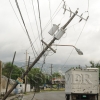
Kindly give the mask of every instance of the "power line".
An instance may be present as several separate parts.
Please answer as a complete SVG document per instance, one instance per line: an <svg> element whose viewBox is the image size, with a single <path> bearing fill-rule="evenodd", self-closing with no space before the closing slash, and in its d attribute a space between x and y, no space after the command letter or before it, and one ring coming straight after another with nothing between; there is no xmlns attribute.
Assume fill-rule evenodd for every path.
<svg viewBox="0 0 100 100"><path fill-rule="evenodd" d="M77 43L84 29L87 22L88 21L86 21L82 29L76 42L75 45L75 47Z"/></svg>
<svg viewBox="0 0 100 100"><path fill-rule="evenodd" d="M42 41L43 40L42 29L41 21L40 10L39 4L39 0L37 0L38 8L39 20L40 24L41 36ZM43 42L42 45L43 47ZM43 48L44 50L44 47Z"/></svg>
<svg viewBox="0 0 100 100"><path fill-rule="evenodd" d="M44 58L42 63L41 72L42 70L42 69L45 63L46 55L44 53L43 58Z"/></svg>
<svg viewBox="0 0 100 100"><path fill-rule="evenodd" d="M68 29L78 24L79 24L79 20L77 23L73 24L73 25L68 27L67 29Z"/></svg>
<svg viewBox="0 0 100 100"><path fill-rule="evenodd" d="M50 14L51 26L52 27L53 23L52 25L52 20L51 11L51 7L50 0L48 0L49 2L49 8Z"/></svg>
<svg viewBox="0 0 100 100"><path fill-rule="evenodd" d="M88 1L88 8L87 6L88 16L89 14L89 0Z"/></svg>
<svg viewBox="0 0 100 100"><path fill-rule="evenodd" d="M35 36L33 31L32 25L30 20L29 15L26 7L25 1L23 0L26 11L30 25L30 26L33 33L34 39L35 39ZM37 47L39 51L38 44L37 44ZM37 42L36 43L37 43Z"/></svg>
<svg viewBox="0 0 100 100"><path fill-rule="evenodd" d="M25 33L26 35L26 33L22 25L21 24L21 23L16 13L10 0L9 1L9 2L13 10L18 21L20 25Z"/></svg>
<svg viewBox="0 0 100 100"><path fill-rule="evenodd" d="M33 0L32 1L32 6L35 18L36 25L38 34L38 38L35 39L35 41L39 38L41 49L42 51L42 47L40 38L38 26L36 16L34 7Z"/></svg>
<svg viewBox="0 0 100 100"><path fill-rule="evenodd" d="M82 33L85 26L87 22L88 21L86 21L81 31L77 40L76 39L75 47ZM63 65L62 68L63 68L69 59L72 53L74 48L73 48L70 53L67 59Z"/></svg>
<svg viewBox="0 0 100 100"><path fill-rule="evenodd" d="M61 5L62 1L60 3L54 13L53 13L53 15L52 15L52 21L61 9L62 7L59 10L58 9L60 6ZM51 20L49 20L46 25L43 29L43 31L48 27L49 24L49 25ZM36 41L39 37L37 37L33 43L35 43ZM33 9L34 9L34 5L33 5ZM36 24L37 26L39 25ZM35 18L36 21L36 18ZM28 48L29 49L30 47ZM58 11L57 11L58 10ZM36 15L35 15L36 16ZM39 32L39 31L38 31Z"/></svg>
<svg viewBox="0 0 100 100"><path fill-rule="evenodd" d="M61 5L62 1L60 3L54 13L53 13L53 15L52 15L52 21L61 9L62 7L58 10L58 9L60 6ZM48 23L45 25L45 27L43 28L43 31L45 30L50 23L51 22L51 19L48 21ZM57 10L58 10L58 11Z"/></svg>
<svg viewBox="0 0 100 100"><path fill-rule="evenodd" d="M35 48L34 47L30 37L27 29L22 15L17 0L14 1L16 2L16 6L17 6L18 10L19 11L22 21L23 22L27 35L30 42L30 44L33 51L33 53L35 57L35 52L36 52L36 54L38 53L36 52ZM33 50L33 48L35 49ZM35 52L34 51L35 51Z"/></svg>
<svg viewBox="0 0 100 100"><path fill-rule="evenodd" d="M48 0L49 2L49 8L50 14L51 26L52 28L52 20L51 13L50 0ZM46 57L47 55L44 54L43 57L43 61L41 69L42 72L42 69L45 63Z"/></svg>
<svg viewBox="0 0 100 100"><path fill-rule="evenodd" d="M81 31L77 40L76 41L75 45L76 45L82 33L87 21L86 21ZM72 53L74 48L73 48L70 53L67 59L62 67L64 67L65 63L66 64ZM88 5L87 9L88 15L89 17L89 10L88 12L89 8L89 0L88 1ZM73 27L77 24L79 23L77 23L73 25L70 27L74 26ZM68 28L70 28L69 26Z"/></svg>

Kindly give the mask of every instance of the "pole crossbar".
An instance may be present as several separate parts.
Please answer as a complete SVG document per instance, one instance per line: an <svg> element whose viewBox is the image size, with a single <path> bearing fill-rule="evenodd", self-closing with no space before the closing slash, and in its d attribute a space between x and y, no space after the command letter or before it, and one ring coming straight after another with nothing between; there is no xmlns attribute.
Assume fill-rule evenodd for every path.
<svg viewBox="0 0 100 100"><path fill-rule="evenodd" d="M50 48L55 54L56 52L53 48L49 47L47 48ZM41 40L47 47L49 45L47 44L42 40Z"/></svg>

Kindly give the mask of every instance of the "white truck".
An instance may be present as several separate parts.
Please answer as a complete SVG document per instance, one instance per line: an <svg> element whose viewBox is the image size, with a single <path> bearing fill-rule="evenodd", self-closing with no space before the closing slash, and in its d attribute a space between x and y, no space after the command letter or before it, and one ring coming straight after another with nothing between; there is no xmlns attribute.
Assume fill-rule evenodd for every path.
<svg viewBox="0 0 100 100"><path fill-rule="evenodd" d="M69 69L69 70L65 72L65 94L66 100L98 100L99 86L99 69L97 68L73 68Z"/></svg>

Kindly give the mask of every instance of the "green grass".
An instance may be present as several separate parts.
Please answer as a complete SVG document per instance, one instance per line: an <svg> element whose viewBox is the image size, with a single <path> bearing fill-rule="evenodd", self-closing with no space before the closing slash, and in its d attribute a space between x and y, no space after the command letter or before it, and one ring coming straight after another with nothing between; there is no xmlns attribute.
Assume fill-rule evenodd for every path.
<svg viewBox="0 0 100 100"><path fill-rule="evenodd" d="M51 88L53 89L49 88L44 89L46 90L40 90L41 92L48 91L64 91L66 89L64 88L57 89Z"/></svg>

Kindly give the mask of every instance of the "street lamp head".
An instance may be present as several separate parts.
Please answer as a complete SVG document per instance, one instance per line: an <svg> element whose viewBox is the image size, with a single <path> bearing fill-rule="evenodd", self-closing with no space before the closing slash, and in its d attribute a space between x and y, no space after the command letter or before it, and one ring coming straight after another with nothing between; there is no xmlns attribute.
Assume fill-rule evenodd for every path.
<svg viewBox="0 0 100 100"><path fill-rule="evenodd" d="M83 55L83 53L79 48L78 50L75 46L75 49L79 55Z"/></svg>

